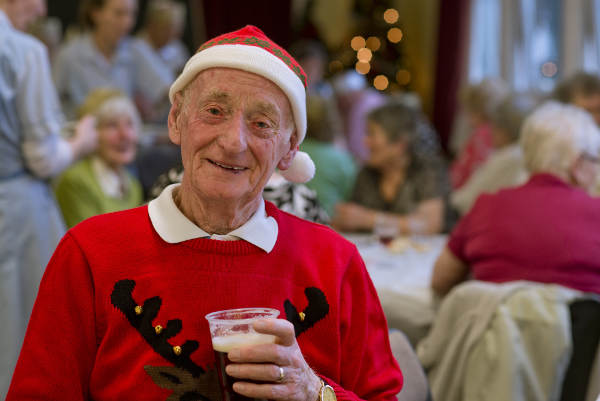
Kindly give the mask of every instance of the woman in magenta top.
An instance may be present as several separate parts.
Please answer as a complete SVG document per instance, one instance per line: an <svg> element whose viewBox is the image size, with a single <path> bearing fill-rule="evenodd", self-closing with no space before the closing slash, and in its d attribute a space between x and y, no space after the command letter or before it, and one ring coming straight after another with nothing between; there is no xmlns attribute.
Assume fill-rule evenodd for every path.
<svg viewBox="0 0 600 401"><path fill-rule="evenodd" d="M591 197L588 192L596 179L600 146L600 132L589 114L581 109L556 103L546 103L525 120L521 140L526 165L532 176L524 185L493 194L480 196L471 211L460 221L451 234L447 246L436 262L431 284L437 295L444 295L454 286L467 278L495 282L522 280L558 284L586 292L600 293L600 199Z"/></svg>

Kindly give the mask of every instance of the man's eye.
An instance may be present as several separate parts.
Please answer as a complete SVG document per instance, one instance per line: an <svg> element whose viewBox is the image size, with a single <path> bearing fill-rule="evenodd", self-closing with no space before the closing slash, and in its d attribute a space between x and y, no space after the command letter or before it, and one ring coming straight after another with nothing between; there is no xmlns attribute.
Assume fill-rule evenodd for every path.
<svg viewBox="0 0 600 401"><path fill-rule="evenodd" d="M269 124L263 121L257 121L255 124L257 128L264 129L270 128Z"/></svg>
<svg viewBox="0 0 600 401"><path fill-rule="evenodd" d="M208 112L211 114L216 116L221 114L220 110L217 108L210 108L209 107Z"/></svg>

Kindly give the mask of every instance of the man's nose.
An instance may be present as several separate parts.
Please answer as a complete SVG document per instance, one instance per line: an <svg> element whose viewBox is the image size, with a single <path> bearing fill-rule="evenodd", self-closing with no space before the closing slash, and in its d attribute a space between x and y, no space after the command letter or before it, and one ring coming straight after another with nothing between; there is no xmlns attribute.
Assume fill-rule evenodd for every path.
<svg viewBox="0 0 600 401"><path fill-rule="evenodd" d="M242 115L238 116L235 116L231 119L229 124L224 127L223 131L219 136L219 144L227 151L233 153L239 153L245 150L247 146L247 140L248 128Z"/></svg>

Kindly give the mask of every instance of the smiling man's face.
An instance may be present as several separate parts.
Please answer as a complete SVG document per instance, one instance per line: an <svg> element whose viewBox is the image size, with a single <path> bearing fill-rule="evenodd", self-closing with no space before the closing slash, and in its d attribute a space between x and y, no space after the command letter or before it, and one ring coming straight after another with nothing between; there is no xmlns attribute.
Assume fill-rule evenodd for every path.
<svg viewBox="0 0 600 401"><path fill-rule="evenodd" d="M214 68L201 72L176 99L169 118L169 134L172 141L181 146L182 159L185 171L181 190L191 190L200 198L209 201L235 202L241 204L251 203L261 196L265 185L276 167L284 169L288 167L296 151L296 139L290 104L283 91L272 82L256 74L230 68Z"/></svg>

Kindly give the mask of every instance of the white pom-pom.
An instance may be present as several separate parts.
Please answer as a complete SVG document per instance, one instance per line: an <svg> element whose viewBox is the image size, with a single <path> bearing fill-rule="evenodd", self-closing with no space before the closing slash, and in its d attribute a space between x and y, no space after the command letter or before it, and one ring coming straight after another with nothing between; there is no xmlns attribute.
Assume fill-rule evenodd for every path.
<svg viewBox="0 0 600 401"><path fill-rule="evenodd" d="M295 156L289 168L285 170L280 170L280 174L289 181L297 183L304 183L310 181L313 177L315 173L315 167L314 163L308 154L302 151L298 151Z"/></svg>

